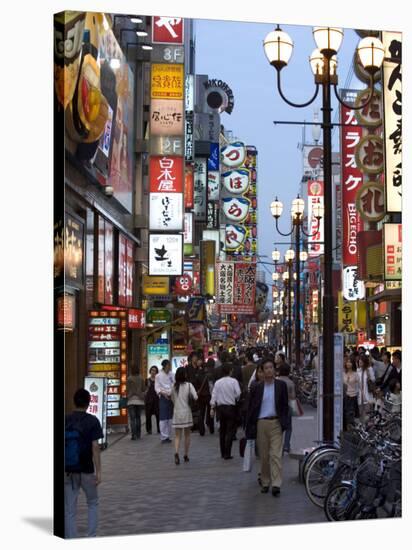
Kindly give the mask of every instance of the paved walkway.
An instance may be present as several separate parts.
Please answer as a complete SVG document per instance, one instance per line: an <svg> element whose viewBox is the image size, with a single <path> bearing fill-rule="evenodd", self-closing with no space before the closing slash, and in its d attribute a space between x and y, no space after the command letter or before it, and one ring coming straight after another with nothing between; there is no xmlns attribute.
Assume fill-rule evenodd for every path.
<svg viewBox="0 0 412 550"><path fill-rule="evenodd" d="M174 444L161 444L158 435L145 435L144 430L141 440L131 441L129 435L109 435L109 446L102 454L103 481L99 488L100 499L98 536L109 536L233 528L320 522L325 520L323 510L315 506L307 499L303 485L298 482L298 463L286 455L284 459L284 479L280 498L275 498L270 494L261 494L257 480L258 462L254 463L251 473L242 472L242 460L239 455L239 442L235 440L232 452L234 459L229 461L221 460L219 451L218 434L201 436L196 432L192 436L190 463L174 464ZM313 441L316 437L316 409L305 407L305 416L293 419L294 427L291 444L292 450L313 445ZM79 535L83 536L86 530L87 512L83 495L79 500ZM243 434L238 429L238 439Z"/></svg>

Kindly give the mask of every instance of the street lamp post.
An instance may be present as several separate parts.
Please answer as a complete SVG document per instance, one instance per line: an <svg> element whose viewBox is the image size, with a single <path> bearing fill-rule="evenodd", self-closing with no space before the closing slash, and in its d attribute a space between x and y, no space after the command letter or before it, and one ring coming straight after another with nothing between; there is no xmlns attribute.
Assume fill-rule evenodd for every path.
<svg viewBox="0 0 412 550"><path fill-rule="evenodd" d="M265 53L271 65L277 70L277 87L280 95L285 102L294 107L306 107L314 101L318 94L320 84L322 88L322 109L324 189L325 212L324 223L324 284L323 307L323 436L324 440L334 440L334 354L334 306L332 288L332 197L331 164L332 149L331 140L331 87L333 86L337 100L351 110L356 109L351 105L346 105L341 99L337 91L338 76L336 71L337 65L336 55L343 39L343 29L328 27L314 27L313 36L318 47L311 55L310 62L315 78L316 89L313 96L309 101L299 104L292 102L285 97L282 91L280 76L281 71L288 63L293 51L293 43L289 36L278 27L269 33L264 40ZM360 41L357 49L361 63L370 75L370 95L366 102L357 108L362 109L372 100L374 93L374 75L379 69L382 64L384 56L384 48L380 40L374 37L366 37Z"/></svg>
<svg viewBox="0 0 412 550"><path fill-rule="evenodd" d="M296 312L295 319L295 363L296 367L300 368L301 331L300 328L300 263L306 261L308 256L306 251L301 251L300 246L301 233L307 237L312 237L316 235L319 230L320 221L323 216L324 212L323 206L319 203L314 205L313 210L313 214L317 221L316 231L312 234L306 233L303 228L303 223L304 201L298 196L292 202L291 215L292 213L292 227L290 233L283 233L279 228L278 221L282 214L283 210L283 205L277 198L270 204L272 215L275 219L277 231L283 236L290 236L295 230L295 244L296 272L295 295ZM279 260L280 254L277 250L272 252L272 258L275 263Z"/></svg>

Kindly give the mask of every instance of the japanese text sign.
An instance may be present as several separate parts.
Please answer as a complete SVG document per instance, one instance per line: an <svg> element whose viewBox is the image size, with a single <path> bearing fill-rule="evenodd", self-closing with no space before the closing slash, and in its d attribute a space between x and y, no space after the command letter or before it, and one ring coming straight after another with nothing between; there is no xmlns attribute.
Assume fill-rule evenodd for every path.
<svg viewBox="0 0 412 550"><path fill-rule="evenodd" d="M402 224L386 223L384 226L384 258L385 280L402 280Z"/></svg>
<svg viewBox="0 0 412 550"><path fill-rule="evenodd" d="M154 16L152 19L152 43L183 44L184 40L184 19L182 18L163 16Z"/></svg>
<svg viewBox="0 0 412 550"><path fill-rule="evenodd" d="M180 157L168 157L152 156L150 159L150 193L183 193L183 159Z"/></svg>
<svg viewBox="0 0 412 550"><path fill-rule="evenodd" d="M179 64L157 64L153 63L151 67L151 95L152 99L183 99L184 83L184 66Z"/></svg>
<svg viewBox="0 0 412 550"><path fill-rule="evenodd" d="M218 285L217 302L220 306L220 313L253 314L255 311L256 272L256 264L223 262L219 264L218 277Z"/></svg>
<svg viewBox="0 0 412 550"><path fill-rule="evenodd" d="M184 131L184 122L183 101L179 100L163 99L151 100L150 113L150 127L151 135L178 136L183 135Z"/></svg>

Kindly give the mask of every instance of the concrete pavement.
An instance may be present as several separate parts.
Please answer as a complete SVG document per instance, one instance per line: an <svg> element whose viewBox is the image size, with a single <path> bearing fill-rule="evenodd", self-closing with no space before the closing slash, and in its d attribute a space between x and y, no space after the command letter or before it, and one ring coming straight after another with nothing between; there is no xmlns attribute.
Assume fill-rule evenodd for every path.
<svg viewBox="0 0 412 550"><path fill-rule="evenodd" d="M131 442L129 434L113 434L109 436L109 446L102 454L103 481L99 487L99 521L98 536L114 536L132 534L141 534L293 524L325 521L323 510L314 506L307 498L303 485L298 482L298 462L285 455L283 483L280 498L275 498L270 494L261 494L257 479L259 463L255 461L251 473L242 472L242 460L239 455L239 441L235 441L232 448L233 460L225 461L220 458L218 434L201 436L196 432L192 435L189 463L174 464L174 444L161 444L157 434L146 435L143 427L142 439ZM316 409L305 407L305 416L293 419L292 449L311 446L316 438ZM80 495L78 515L79 535L83 537L86 531L87 509L83 494ZM239 428L238 440L244 433Z"/></svg>

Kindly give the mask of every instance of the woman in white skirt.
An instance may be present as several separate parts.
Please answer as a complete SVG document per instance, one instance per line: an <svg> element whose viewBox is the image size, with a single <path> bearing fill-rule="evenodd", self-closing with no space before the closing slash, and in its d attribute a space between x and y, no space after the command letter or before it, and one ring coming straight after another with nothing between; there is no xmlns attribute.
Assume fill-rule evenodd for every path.
<svg viewBox="0 0 412 550"><path fill-rule="evenodd" d="M185 367L179 367L176 372L175 377L175 382L172 391L171 397L174 405L172 425L175 429L175 465L180 464L179 452L180 442L184 431L184 461L189 462L188 454L190 443L190 429L193 425L193 418L190 403L190 398L197 400L198 397L193 385L187 381L187 373Z"/></svg>

